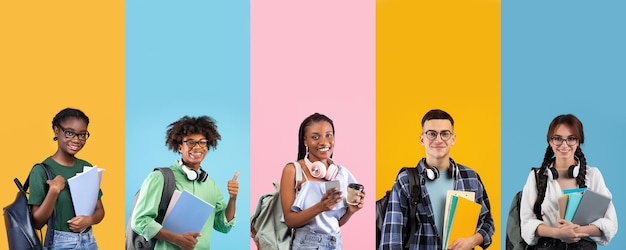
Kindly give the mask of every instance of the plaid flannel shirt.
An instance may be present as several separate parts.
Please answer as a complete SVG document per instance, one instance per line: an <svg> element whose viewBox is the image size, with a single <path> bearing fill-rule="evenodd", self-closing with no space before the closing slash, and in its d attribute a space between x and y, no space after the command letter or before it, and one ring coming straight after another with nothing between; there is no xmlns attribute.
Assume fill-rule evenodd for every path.
<svg viewBox="0 0 626 250"><path fill-rule="evenodd" d="M381 250L402 249L403 235L408 233L408 228L405 228L409 217L410 207L411 206L408 174L403 170L398 176L391 191L383 225L380 245L377 249ZM443 237L438 235L438 231L435 225L431 202L425 186L425 172L424 159L418 165L418 169L420 174L421 192L421 200L417 206L417 213L416 230L410 249L429 250L441 250ZM483 249L488 247L491 243L491 237L494 232L494 222L490 210L490 205L488 197L482 182L478 174L474 170L456 163L457 169L455 179L455 190L470 191L474 191L476 201L482 205L478 223L477 224L477 232L481 234L484 242L480 245Z"/></svg>

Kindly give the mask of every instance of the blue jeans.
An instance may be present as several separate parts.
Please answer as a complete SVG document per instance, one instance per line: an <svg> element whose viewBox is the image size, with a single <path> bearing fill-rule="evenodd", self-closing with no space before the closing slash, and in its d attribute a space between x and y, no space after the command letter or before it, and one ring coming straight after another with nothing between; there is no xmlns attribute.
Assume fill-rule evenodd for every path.
<svg viewBox="0 0 626 250"><path fill-rule="evenodd" d="M54 231L54 238L53 247L47 249L52 250L99 250L94 237L93 238L92 229L87 232L81 233L77 233L61 231Z"/></svg>
<svg viewBox="0 0 626 250"><path fill-rule="evenodd" d="M325 250L342 250L342 245L341 234L339 233L335 235L325 234L303 231L296 230L293 240L291 249L298 250L310 250L314 249Z"/></svg>

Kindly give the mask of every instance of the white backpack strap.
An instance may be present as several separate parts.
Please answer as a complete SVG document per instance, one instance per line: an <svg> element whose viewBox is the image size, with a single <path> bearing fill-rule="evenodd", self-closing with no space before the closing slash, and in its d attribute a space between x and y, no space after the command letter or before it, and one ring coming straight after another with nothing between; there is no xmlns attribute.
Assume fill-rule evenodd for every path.
<svg viewBox="0 0 626 250"><path fill-rule="evenodd" d="M292 162L293 163L295 167L295 186L297 190L298 184L302 182L302 175L308 182L308 177L304 174L300 164L296 161Z"/></svg>

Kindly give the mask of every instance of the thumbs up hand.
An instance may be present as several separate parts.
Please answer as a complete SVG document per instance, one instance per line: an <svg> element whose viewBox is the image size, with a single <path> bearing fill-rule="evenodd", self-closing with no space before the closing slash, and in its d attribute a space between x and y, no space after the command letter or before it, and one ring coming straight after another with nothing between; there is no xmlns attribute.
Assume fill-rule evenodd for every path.
<svg viewBox="0 0 626 250"><path fill-rule="evenodd" d="M240 173L237 171L232 179L228 181L228 192L230 196L231 199L235 199L237 197L238 191L238 183L237 179Z"/></svg>

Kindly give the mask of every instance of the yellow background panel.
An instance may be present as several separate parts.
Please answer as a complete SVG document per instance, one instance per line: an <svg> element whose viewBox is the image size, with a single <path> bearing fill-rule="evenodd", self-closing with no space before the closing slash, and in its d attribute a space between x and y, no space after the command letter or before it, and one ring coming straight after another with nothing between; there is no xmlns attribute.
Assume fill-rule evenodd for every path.
<svg viewBox="0 0 626 250"><path fill-rule="evenodd" d="M53 154L57 149L51 126L52 117L63 108L70 107L81 109L90 119L89 131L92 135L77 156L105 169L102 186L105 217L101 223L94 226L94 234L101 249L122 249L124 244L124 119L124 1L1 1L0 7L0 87L2 95L0 102L2 121L0 155L5 162L0 180L0 190L4 190L0 202L0 206L4 207L13 201L17 190L12 178L18 177L23 183L33 165ZM5 231L0 236L0 249L8 248ZM3 216L0 223L4 225Z"/></svg>
<svg viewBox="0 0 626 250"><path fill-rule="evenodd" d="M496 229L491 245L498 248L500 244L500 198L500 2L489 0L457 0L435 1L377 0L377 73L377 114L376 200L391 188L399 169L403 166L414 166L425 154L424 148L419 142L422 116L430 109L442 109L450 113L455 120L456 143L451 150L451 156L459 163L473 168L480 174L489 196Z"/></svg>

